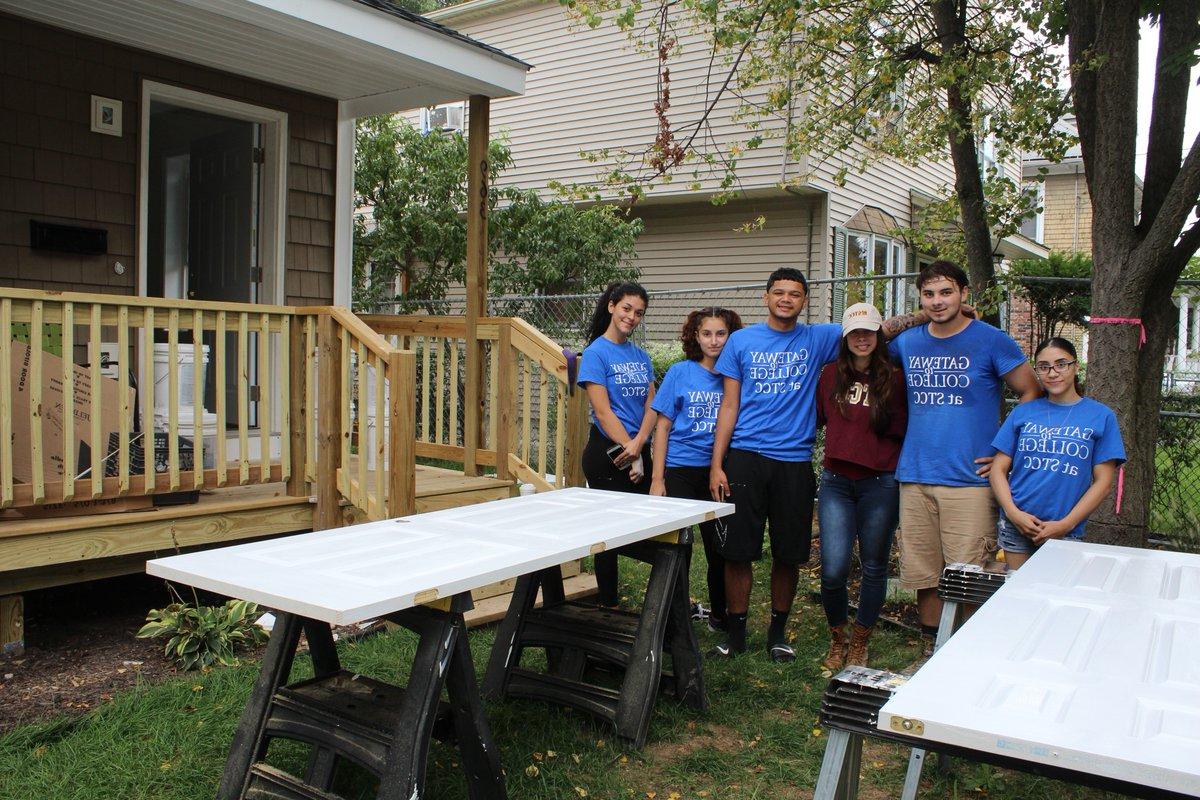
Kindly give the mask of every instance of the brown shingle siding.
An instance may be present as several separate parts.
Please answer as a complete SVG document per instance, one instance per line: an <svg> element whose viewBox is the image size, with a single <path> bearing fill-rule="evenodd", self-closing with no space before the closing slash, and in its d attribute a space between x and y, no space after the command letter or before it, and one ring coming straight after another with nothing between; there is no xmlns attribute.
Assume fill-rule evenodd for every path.
<svg viewBox="0 0 1200 800"><path fill-rule="evenodd" d="M284 283L288 302L319 304L332 302L331 228L337 105L335 100L302 93L0 14L0 155L0 285L122 293L136 292L135 264L141 91L144 80L166 83L288 112L288 231ZM29 250L29 218L107 229L109 244L107 255L83 257ZM123 103L123 135L117 138L90 131L91 95L115 98ZM112 267L119 259L127 269L118 277Z"/></svg>

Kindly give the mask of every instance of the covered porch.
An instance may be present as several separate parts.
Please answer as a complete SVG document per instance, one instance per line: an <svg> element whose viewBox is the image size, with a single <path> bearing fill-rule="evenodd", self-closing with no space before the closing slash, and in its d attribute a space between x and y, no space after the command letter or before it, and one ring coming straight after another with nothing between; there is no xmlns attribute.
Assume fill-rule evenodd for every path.
<svg viewBox="0 0 1200 800"><path fill-rule="evenodd" d="M377 519L508 496L522 480L544 490L577 482L578 442L587 432L583 397L568 392L566 359L557 345L520 320L486 317L486 167L490 99L521 93L527 64L379 0L325 0L297 5L244 0L154 3L132 0L101 4L0 0L0 31L14 51L1 77L21 94L60 93L65 101L18 110L17 129L29 116L34 134L0 162L6 192L0 200L0 531L0 646L21 646L21 592L139 570L149 554ZM468 306L464 317L359 317L350 312L355 118L465 98L469 105ZM255 224L232 255L203 267L194 247L177 286L155 278L151 225L155 204L148 160L151 106L165 99L191 111L256 121ZM37 246L29 232L34 222L102 235L107 244L70 253ZM88 130L87 97L117 101L118 132ZM72 186L73 170L18 172L26 155L32 163L70 163L87 172L88 188ZM219 278L225 263L233 263L250 283ZM95 188L100 175L113 182L102 194Z"/></svg>

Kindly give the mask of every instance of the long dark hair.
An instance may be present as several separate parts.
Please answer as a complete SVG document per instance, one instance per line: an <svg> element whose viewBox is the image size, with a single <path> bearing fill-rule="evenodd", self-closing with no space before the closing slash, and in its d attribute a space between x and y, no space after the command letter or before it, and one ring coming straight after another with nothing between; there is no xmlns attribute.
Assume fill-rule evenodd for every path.
<svg viewBox="0 0 1200 800"><path fill-rule="evenodd" d="M876 330L877 346L870 355L867 367L870 425L877 435L884 435L890 424L889 405L896 367L889 358L886 342L882 330ZM834 386L831 396L843 418L848 417L847 408L850 390L856 382L853 358L846 337L842 337L836 362Z"/></svg>
<svg viewBox="0 0 1200 800"><path fill-rule="evenodd" d="M648 293L640 284L633 282L614 282L609 285L600 296L588 326L587 337L588 345L603 335L610 325L612 315L608 308L610 303L616 303L625 297L630 295L640 297L648 307Z"/></svg>
<svg viewBox="0 0 1200 800"><path fill-rule="evenodd" d="M725 324L729 334L741 329L743 325L738 314L733 310L715 306L695 310L689 313L682 328L680 339L685 357L693 361L701 361L703 354L697 338L700 327L706 319L713 318L721 319Z"/></svg>
<svg viewBox="0 0 1200 800"><path fill-rule="evenodd" d="M1076 363L1076 370L1073 381L1076 392L1082 397L1084 393L1084 386L1079 377L1077 352L1073 343L1069 340L1058 336L1045 339L1034 349L1034 362L1036 363L1038 355L1047 348L1056 348L1066 351ZM1043 387L1042 391L1043 397L1048 394Z"/></svg>

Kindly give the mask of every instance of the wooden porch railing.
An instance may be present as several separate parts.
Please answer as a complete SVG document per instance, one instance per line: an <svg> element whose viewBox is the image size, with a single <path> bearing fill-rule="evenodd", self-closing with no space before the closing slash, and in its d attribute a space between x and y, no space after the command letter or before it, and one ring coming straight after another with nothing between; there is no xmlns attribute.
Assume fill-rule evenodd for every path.
<svg viewBox="0 0 1200 800"><path fill-rule="evenodd" d="M339 505L344 497L374 519L412 513L415 494L414 418L416 377L414 353L395 348L348 311L337 307L304 308L0 288L0 509L284 481L289 495L308 496L313 483L319 499L316 518L322 528L340 525ZM106 366L99 356L104 348L116 358ZM189 403L182 402L188 382L194 387ZM165 404L154 402L156 380ZM211 392L201 392L207 372ZM155 370L155 344L162 364Z"/></svg>
<svg viewBox="0 0 1200 800"><path fill-rule="evenodd" d="M284 481L295 494L305 493L303 464L307 449L298 415L303 407L304 374L295 355L313 318L290 307L54 292L0 288L0 508ZM154 417L155 343L166 346L166 362L158 377L166 383L165 419ZM213 412L207 412L202 391L206 361L194 344L206 344L213 367ZM115 381L102 376L101 344L116 354ZM185 377L192 383L191 422L185 424L181 398ZM43 351L47 339L60 343L61 359ZM19 483L13 474L15 456L29 469ZM12 338L19 328L29 344L27 351ZM193 357L191 367L177 368L184 352ZM15 428L24 431L19 451L12 438ZM75 364L75 348L87 354L82 366ZM46 450L52 438L60 442L53 453ZM25 364L13 364L18 352L23 352Z"/></svg>
<svg viewBox="0 0 1200 800"><path fill-rule="evenodd" d="M415 500L415 455L414 444L416 368L415 354L410 350L395 347L345 308L322 308L318 319L317 392L312 396L309 417L318 419L317 446L320 454L315 463L317 506L314 529L340 526L339 498L344 497L375 520L412 514Z"/></svg>
<svg viewBox="0 0 1200 800"><path fill-rule="evenodd" d="M483 355L481 406L477 411L465 407L471 376L467 366L467 323L461 317L400 316L370 315L360 319L396 347L414 351L416 362L416 455L462 464L465 472L471 464L494 467L497 476L531 483L540 491L584 483L579 461L587 433L587 408L584 393L568 391L567 362L559 346L523 320L514 318L482 318L476 328ZM472 414L479 414L478 441L469 441L476 426L468 425Z"/></svg>

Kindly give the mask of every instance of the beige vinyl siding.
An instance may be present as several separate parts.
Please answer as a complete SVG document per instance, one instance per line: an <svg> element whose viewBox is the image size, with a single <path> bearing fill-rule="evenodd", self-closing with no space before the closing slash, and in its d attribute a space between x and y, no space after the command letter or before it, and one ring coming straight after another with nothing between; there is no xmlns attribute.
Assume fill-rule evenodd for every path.
<svg viewBox="0 0 1200 800"><path fill-rule="evenodd" d="M445 11L432 17L469 35L482 39L534 65L528 76L525 95L492 102L492 131L507 134L516 164L502 176L502 183L541 190L551 182L588 183L613 165L611 160L593 164L580 157L580 150L623 149L640 153L652 144L658 131L655 112L657 61L652 55L634 50L625 33L608 22L595 29L572 24L566 10L556 3L505 8L486 18L458 21ZM680 36L680 52L668 61L671 77L671 107L667 115L674 127L701 118L706 91L715 91L724 73L716 66L709 86L707 47L700 33L691 33ZM777 140L767 140L763 147L745 154L739 164L738 175L744 189L775 187L782 177L783 155ZM731 117L739 102L729 96L721 101L712 117L712 134L723 141L744 141L753 135ZM690 193L690 169L683 169L672 183L658 185L651 194L665 196ZM701 191L715 191L715 181L706 180Z"/></svg>
<svg viewBox="0 0 1200 800"><path fill-rule="evenodd" d="M654 54L634 50L625 33L608 21L594 30L575 23L560 4L516 1L476 10L469 4L434 12L433 19L493 44L532 64L525 95L492 102L492 133L508 137L516 164L501 177L500 183L545 191L551 182L589 182L612 162L592 164L579 157L580 150L645 149L654 139L658 126L653 110L657 64ZM801 163L785 158L780 138L768 136L761 147L740 157L737 174L740 189L754 195L774 195L777 203L769 213L764 239L797 223L783 210L808 206L783 192L782 180L829 199L816 202L810 274L828 276L832 260L832 228L848 221L865 206L879 207L904 227L913 221L913 195L943 196L952 190L954 175L949 156L906 164L894 159L879 159L837 184L834 177L843 164L855 162L866 146L858 143L853 153L804 158ZM727 210L695 211L700 194L716 189L710 180L696 193L688 168L682 168L671 183L655 187L650 198L670 203L670 210L643 204L638 211L648 219L639 247L639 264L648 285L658 288L705 285L710 272L721 272L730 263L732 275L751 271L738 261L751 250L733 229L746 218ZM672 107L667 115L674 125L700 117L706 89L715 92L725 72L718 66L707 82L707 44L694 32L681 36L681 53L670 58ZM678 259L656 256L658 227L682 226L679 216L693 214L696 221L684 252L695 252L704 270L696 274L675 265ZM752 133L731 115L739 102L731 97L724 100L713 117L712 136L725 146L746 140ZM1019 176L1019 164L1005 164L1010 173ZM804 253L808 253L807 216L805 212ZM764 126L778 134L781 121ZM416 124L419 113L408 116Z"/></svg>
<svg viewBox="0 0 1200 800"><path fill-rule="evenodd" d="M809 226L818 227L821 217L816 202L804 198L791 200L760 202L739 202L717 207L707 202L643 208L644 231L638 242L635 262L641 273L641 282L649 289L677 289L761 283L778 266L793 266L817 276L827 267L821 263L814 270L809 264ZM761 229L744 232L737 230L741 225L756 218L761 213L767 220Z"/></svg>

